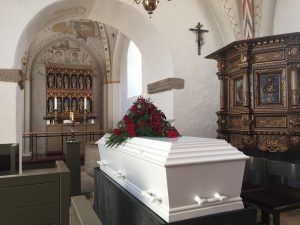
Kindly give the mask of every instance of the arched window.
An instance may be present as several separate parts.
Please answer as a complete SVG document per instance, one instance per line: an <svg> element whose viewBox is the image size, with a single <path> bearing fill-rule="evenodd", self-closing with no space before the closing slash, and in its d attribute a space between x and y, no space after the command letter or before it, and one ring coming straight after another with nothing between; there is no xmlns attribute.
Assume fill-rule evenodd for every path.
<svg viewBox="0 0 300 225"><path fill-rule="evenodd" d="M128 98L141 95L142 91L142 61L141 54L139 50L132 40L130 41L128 49L127 58L127 96Z"/></svg>

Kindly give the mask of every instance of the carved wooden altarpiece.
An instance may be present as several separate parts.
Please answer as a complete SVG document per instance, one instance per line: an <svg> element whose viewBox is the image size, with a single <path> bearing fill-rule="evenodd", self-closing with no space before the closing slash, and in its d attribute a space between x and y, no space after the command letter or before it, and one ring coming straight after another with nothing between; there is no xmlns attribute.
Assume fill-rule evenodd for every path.
<svg viewBox="0 0 300 225"><path fill-rule="evenodd" d="M50 64L46 66L46 72L47 76L46 83L46 93L47 91L46 108L47 116L54 116L55 112L55 109L57 109L57 118L59 123L65 119L69 119L70 115L70 111L74 113L74 120L82 123L84 116L84 110L86 109L87 115L93 115L93 73L92 69L88 66L66 65L62 65Z"/></svg>
<svg viewBox="0 0 300 225"><path fill-rule="evenodd" d="M261 151L267 152L286 152L286 151L300 148L300 101L299 97L300 79L300 33L285 34L238 41L232 43L205 57L217 60L218 71L217 75L220 81L220 111L217 112L218 118L218 137L225 139L236 147L242 150L257 148Z"/></svg>

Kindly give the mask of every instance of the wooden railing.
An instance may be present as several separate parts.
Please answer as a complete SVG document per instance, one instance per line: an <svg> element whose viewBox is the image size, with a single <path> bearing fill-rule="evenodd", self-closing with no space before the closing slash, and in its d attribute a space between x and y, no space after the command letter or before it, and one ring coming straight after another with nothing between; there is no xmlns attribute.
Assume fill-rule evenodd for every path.
<svg viewBox="0 0 300 225"><path fill-rule="evenodd" d="M42 141L42 139L46 140L46 139L55 137L60 139L61 141L61 147L60 152L62 153L64 152L64 148L65 142L73 135L69 132L30 132L28 133L23 133L23 143L26 143L25 142L29 143L29 152L31 152L31 156L33 160L33 158L37 158L39 153L38 150L38 145L39 141ZM93 131L86 131L74 132L74 136L77 137L83 137L85 136L88 141L95 141L101 138L106 132L106 130L97 130ZM24 148L28 147L28 145L24 144L23 144Z"/></svg>

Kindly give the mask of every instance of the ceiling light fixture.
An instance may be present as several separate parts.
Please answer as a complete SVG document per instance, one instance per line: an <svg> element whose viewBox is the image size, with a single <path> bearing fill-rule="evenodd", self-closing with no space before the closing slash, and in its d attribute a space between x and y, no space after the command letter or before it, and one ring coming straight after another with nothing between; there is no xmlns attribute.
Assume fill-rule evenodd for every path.
<svg viewBox="0 0 300 225"><path fill-rule="evenodd" d="M151 18L151 14L152 16L154 10L156 9L159 2L159 0L134 0L134 3L138 4L142 3L144 8L148 13L150 16ZM170 1L172 0L167 0Z"/></svg>

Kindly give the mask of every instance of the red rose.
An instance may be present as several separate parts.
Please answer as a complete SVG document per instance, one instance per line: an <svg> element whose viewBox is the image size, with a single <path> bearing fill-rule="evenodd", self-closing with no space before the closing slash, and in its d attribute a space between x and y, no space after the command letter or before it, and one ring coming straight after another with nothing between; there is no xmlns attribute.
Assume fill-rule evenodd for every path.
<svg viewBox="0 0 300 225"><path fill-rule="evenodd" d="M118 136L121 135L121 130L119 129L115 129L114 128L113 133Z"/></svg>
<svg viewBox="0 0 300 225"><path fill-rule="evenodd" d="M128 116L126 114L123 118L123 119L126 124L130 123L130 120Z"/></svg>
<svg viewBox="0 0 300 225"><path fill-rule="evenodd" d="M142 127L146 125L146 122L145 121L141 121L138 125L140 127Z"/></svg>
<svg viewBox="0 0 300 225"><path fill-rule="evenodd" d="M167 133L167 136L170 138L175 138L179 136L179 135L178 131L174 128L170 129Z"/></svg>
<svg viewBox="0 0 300 225"><path fill-rule="evenodd" d="M127 125L127 130L130 137L132 137L136 136L135 125L132 123L131 123Z"/></svg>
<svg viewBox="0 0 300 225"><path fill-rule="evenodd" d="M154 123L159 123L160 122L160 118L159 117L156 113L152 113L151 117L152 115L151 122Z"/></svg>
<svg viewBox="0 0 300 225"><path fill-rule="evenodd" d="M140 100L140 101L143 105L145 103L145 99L141 97Z"/></svg>
<svg viewBox="0 0 300 225"><path fill-rule="evenodd" d="M137 109L137 105L134 105L130 108L131 112L135 112Z"/></svg>

